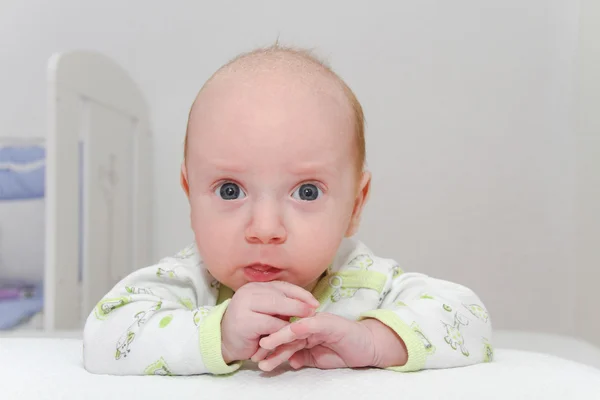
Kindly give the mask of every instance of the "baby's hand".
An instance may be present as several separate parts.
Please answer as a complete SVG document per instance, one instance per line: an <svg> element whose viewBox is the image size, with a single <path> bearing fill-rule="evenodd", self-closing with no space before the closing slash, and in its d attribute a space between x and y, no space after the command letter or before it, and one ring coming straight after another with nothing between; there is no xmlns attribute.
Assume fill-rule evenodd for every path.
<svg viewBox="0 0 600 400"><path fill-rule="evenodd" d="M319 304L311 293L300 287L287 282L273 281L263 283L253 282L242 286L234 295L224 315L221 323L222 349L223 358L226 363L250 358L257 351L260 338L278 331L288 324L289 317L307 317L313 315Z"/></svg>
<svg viewBox="0 0 600 400"><path fill-rule="evenodd" d="M317 315L286 326L277 332L260 340L261 348L251 360L259 363L259 368L265 371L270 371L287 360L292 367L296 369L305 366L327 369L331 368L362 367L371 365L375 359L375 348L369 328L361 323L328 313L318 313ZM267 351L274 351L265 359L261 361Z"/></svg>
<svg viewBox="0 0 600 400"><path fill-rule="evenodd" d="M373 367L385 367L395 365L403 365L406 361L406 348L398 336L386 326L378 321L370 319L359 322L328 313L319 313L314 316L286 326L277 332L260 340L260 349L251 359L259 364L259 368L265 371L270 371L287 360L292 368L298 369L304 366L326 369L338 368ZM271 351L269 356L264 358Z"/></svg>

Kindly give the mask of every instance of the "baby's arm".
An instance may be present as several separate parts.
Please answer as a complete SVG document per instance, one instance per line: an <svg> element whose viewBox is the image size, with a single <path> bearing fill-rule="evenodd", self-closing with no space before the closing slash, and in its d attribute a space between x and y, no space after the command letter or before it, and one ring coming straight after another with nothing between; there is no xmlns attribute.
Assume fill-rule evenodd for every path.
<svg viewBox="0 0 600 400"><path fill-rule="evenodd" d="M216 305L203 306L198 304L198 299L204 297L200 291L207 291L206 285L200 278L199 266L192 267L173 262L138 270L123 280L102 299L87 319L84 331L84 366L90 372L100 374L125 375L188 375L208 373L220 374L234 372L240 364L226 365L221 353L221 320L229 301Z"/></svg>
<svg viewBox="0 0 600 400"><path fill-rule="evenodd" d="M404 273L395 278L379 309L362 314L361 318L374 318L393 330L403 341L408 352L408 361L403 365L390 368L401 371L413 371L427 368L443 368L464 366L492 360L493 352L491 342L491 323L488 314L479 298L469 288L453 283L436 279L417 273Z"/></svg>

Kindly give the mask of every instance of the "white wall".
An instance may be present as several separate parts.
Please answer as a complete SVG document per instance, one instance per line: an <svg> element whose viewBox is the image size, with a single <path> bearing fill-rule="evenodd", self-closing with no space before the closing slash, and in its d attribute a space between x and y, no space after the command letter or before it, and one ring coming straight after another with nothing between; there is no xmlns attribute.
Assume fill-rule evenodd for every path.
<svg viewBox="0 0 600 400"><path fill-rule="evenodd" d="M121 1L83 2L76 0L0 0L0 128L4 131L33 136L44 129L44 82L46 61L52 52L77 48L96 49L116 59L137 78L151 105L156 136L156 257L172 253L191 240L186 201L179 188L178 172L187 113L194 95L208 76L221 64L239 52L274 41L277 36L285 43L316 47L355 90L365 109L368 123L368 160L374 175L374 190L360 236L381 254L398 259L406 268L466 283L479 292L492 312L495 326L572 333L574 233L575 141L572 126L573 79L578 25L578 3L569 0L437 1L297 1L207 2Z"/></svg>
<svg viewBox="0 0 600 400"><path fill-rule="evenodd" d="M600 23L600 3L596 0L581 0L581 30L578 63L579 71L577 105L577 193L576 199L577 221L576 247L578 280L576 290L577 300L575 314L577 323L576 328L578 333L591 342L600 345L600 302L597 295L600 279Z"/></svg>

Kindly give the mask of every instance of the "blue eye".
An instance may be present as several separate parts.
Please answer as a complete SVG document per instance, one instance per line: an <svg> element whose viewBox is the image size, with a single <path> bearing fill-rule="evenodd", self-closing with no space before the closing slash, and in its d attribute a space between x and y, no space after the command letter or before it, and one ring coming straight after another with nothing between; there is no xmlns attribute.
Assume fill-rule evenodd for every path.
<svg viewBox="0 0 600 400"><path fill-rule="evenodd" d="M240 199L245 197L246 195L242 189L237 184L230 182L226 182L218 187L215 191L215 193L225 200L235 200Z"/></svg>
<svg viewBox="0 0 600 400"><path fill-rule="evenodd" d="M313 201L318 198L320 193L322 194L320 190L316 185L312 184L302 184L298 189L294 191L293 196L296 199L304 201Z"/></svg>

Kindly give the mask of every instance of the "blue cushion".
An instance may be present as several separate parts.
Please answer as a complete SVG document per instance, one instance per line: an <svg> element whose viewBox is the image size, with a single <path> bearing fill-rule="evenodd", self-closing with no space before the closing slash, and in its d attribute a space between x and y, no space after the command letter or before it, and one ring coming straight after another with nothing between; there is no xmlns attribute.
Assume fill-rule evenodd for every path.
<svg viewBox="0 0 600 400"><path fill-rule="evenodd" d="M45 149L40 146L11 146L9 147L0 147L0 200L14 200L43 198L45 191L45 167L44 163L45 155Z"/></svg>
<svg viewBox="0 0 600 400"><path fill-rule="evenodd" d="M42 311L43 307L43 285L37 285L34 296L27 298L19 298L10 300L4 299L0 299L0 331L12 329L31 318L37 313Z"/></svg>

